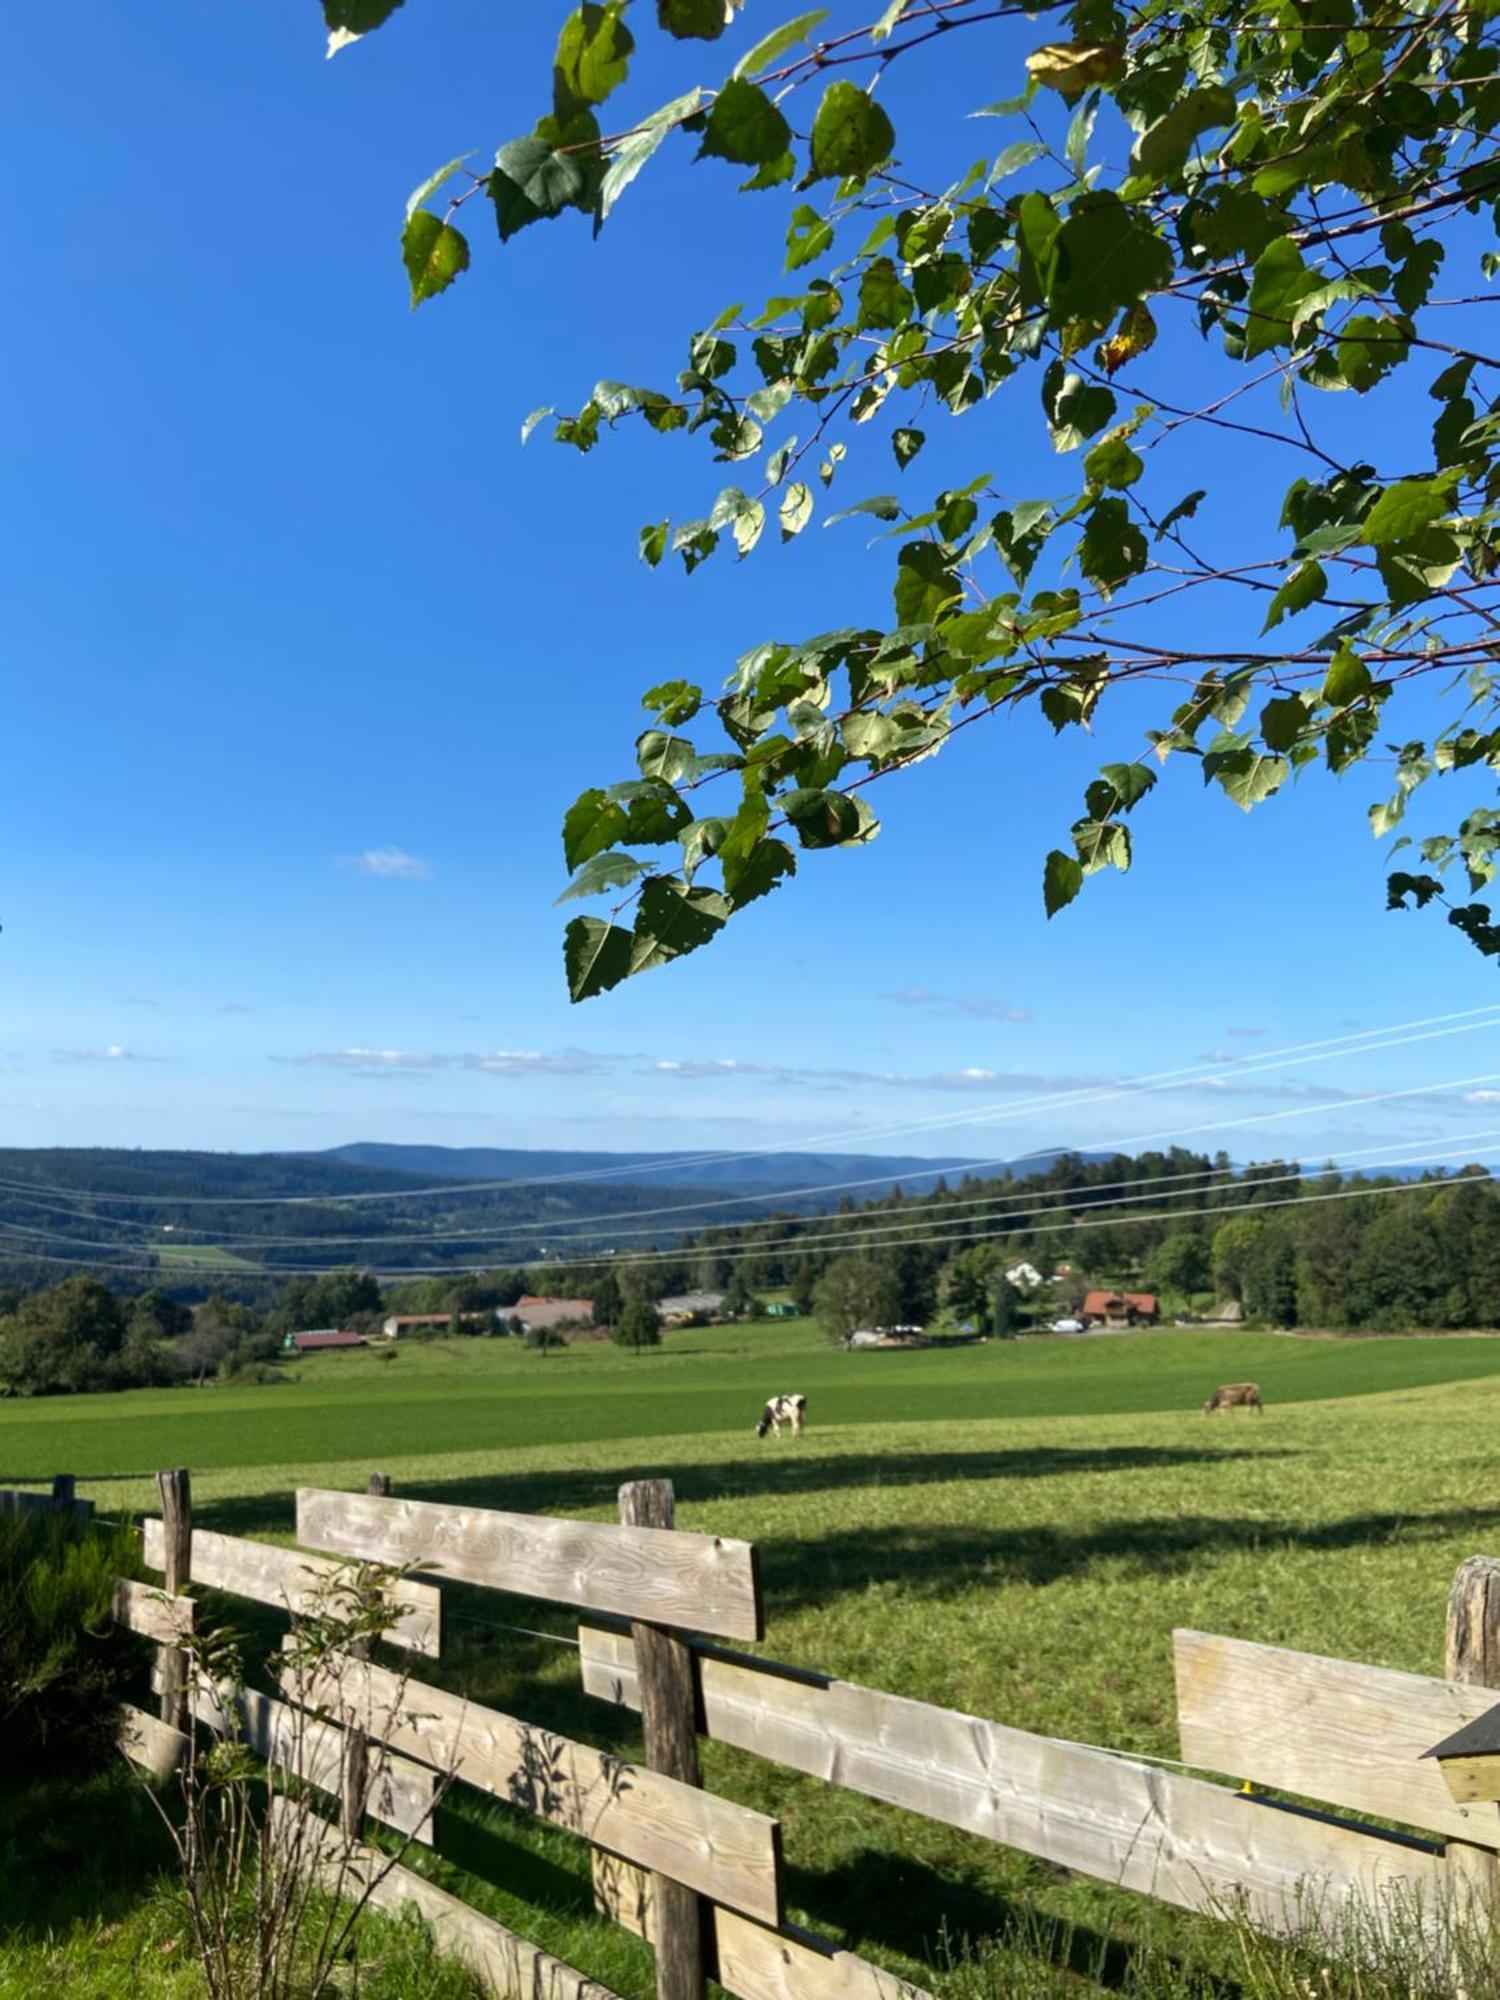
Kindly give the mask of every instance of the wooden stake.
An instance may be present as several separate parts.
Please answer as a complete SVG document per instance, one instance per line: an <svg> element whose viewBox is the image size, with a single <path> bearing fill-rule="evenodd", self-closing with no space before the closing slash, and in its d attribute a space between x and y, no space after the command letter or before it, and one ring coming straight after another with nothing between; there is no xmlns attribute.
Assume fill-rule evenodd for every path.
<svg viewBox="0 0 1500 2000"><path fill-rule="evenodd" d="M691 1785L702 1785L698 1756L693 1660L688 1645L655 1625L631 1622L639 1682L647 1767ZM697 1895L682 1884L660 1875L653 1877L658 2000L706 2000L703 1915ZM620 1520L625 1526L670 1529L675 1525L675 1494L670 1480L628 1482L619 1489Z"/></svg>
<svg viewBox="0 0 1500 2000"><path fill-rule="evenodd" d="M370 1766L368 1739L363 1731L350 1727L346 1734L340 1801L340 1824L342 1832L349 1841L361 1838L369 1790ZM368 1475L367 1492L374 1497L390 1497L392 1481L388 1473L374 1471ZM351 1643L350 1650L352 1657L368 1660L373 1650L371 1640L363 1639Z"/></svg>
<svg viewBox="0 0 1500 2000"><path fill-rule="evenodd" d="M186 1468L158 1472L157 1481L163 1525L164 1559L164 1594L171 1598L185 1594L191 1575L192 1523L190 1476ZM186 1656L176 1645L163 1645L158 1652L161 1684L160 1720L184 1733L191 1727L187 1688Z"/></svg>
<svg viewBox="0 0 1500 2000"><path fill-rule="evenodd" d="M70 1474L59 1474L54 1477L52 1484L52 1505L58 1510L71 1512L75 1504L75 1476Z"/></svg>
<svg viewBox="0 0 1500 2000"><path fill-rule="evenodd" d="M1500 1688L1500 1559L1474 1555L1460 1565L1453 1580L1447 1610L1444 1678L1462 1683Z"/></svg>

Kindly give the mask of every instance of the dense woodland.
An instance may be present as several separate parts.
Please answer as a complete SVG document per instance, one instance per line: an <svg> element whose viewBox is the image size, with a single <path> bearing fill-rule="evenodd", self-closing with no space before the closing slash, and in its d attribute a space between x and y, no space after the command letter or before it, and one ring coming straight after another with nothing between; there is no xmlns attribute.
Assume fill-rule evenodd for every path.
<svg viewBox="0 0 1500 2000"><path fill-rule="evenodd" d="M0 1293L0 1389L28 1395L236 1379L279 1379L284 1335L304 1328L339 1327L372 1332L387 1311L447 1315L438 1334L504 1333L503 1309L529 1290L591 1300L595 1322L635 1346L655 1342L653 1301L694 1286L726 1294L726 1312L752 1319L765 1293L784 1293L838 1339L859 1325L936 1325L1002 1335L1026 1332L1077 1306L1089 1286L1126 1286L1158 1293L1165 1317L1235 1302L1248 1320L1275 1326L1399 1332L1500 1324L1500 1195L1483 1166L1413 1179L1358 1179L1278 1161L1236 1170L1227 1160L1176 1150L1133 1157L1062 1155L1037 1174L988 1182L969 1180L817 1214L781 1213L591 1257L386 1281L355 1265L277 1282L261 1274L258 1300L155 1281L128 1289L106 1268ZM1031 1297L1013 1287L1004 1274L1024 1259L1049 1281Z"/></svg>

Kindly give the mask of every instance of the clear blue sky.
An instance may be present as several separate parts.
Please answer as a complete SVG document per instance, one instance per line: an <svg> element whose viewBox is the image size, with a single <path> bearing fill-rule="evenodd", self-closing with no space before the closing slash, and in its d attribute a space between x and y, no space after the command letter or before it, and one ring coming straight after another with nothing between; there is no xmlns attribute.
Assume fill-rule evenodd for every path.
<svg viewBox="0 0 1500 2000"><path fill-rule="evenodd" d="M713 681L755 641L883 614L888 559L851 523L685 577L635 560L641 521L702 511L716 471L686 443L618 436L586 460L517 432L532 405L580 403L596 376L668 380L687 332L732 300L774 290L784 195L733 202L731 176L667 150L592 246L583 226L533 230L500 253L475 216L476 268L450 295L410 315L395 242L405 192L442 159L524 131L542 102L559 9L412 0L382 33L325 62L315 0L160 0L149 12L86 0L13 17L1 131L11 307L3 322L7 684L5 785L0 790L0 1135L11 1142L309 1148L356 1138L537 1145L760 1147L843 1133L851 1145L990 1156L1050 1142L1099 1143L1290 1108L1297 1118L1223 1136L1234 1154L1475 1140L1500 1118L1474 1079L1500 1067L1500 1035L1470 1034L1287 1072L1331 1094L1301 1101L1271 1081L1089 1106L1036 1103L1054 1081L1138 1074L1489 1003L1496 974L1437 922L1382 914L1382 856L1363 823L1379 778L1315 779L1250 821L1183 768L1141 815L1136 872L1097 880L1063 919L1044 922L1038 876L1098 758L1137 751L1141 713L1123 708L1091 747L1027 721L989 726L889 793L884 835L863 854L811 858L797 887L760 904L714 949L578 1010L568 1007L559 962L560 814L582 785L625 776L641 688L677 673ZM934 441L932 471L1050 477L999 401ZM947 80L975 105L1011 89L1025 36L952 58ZM656 49L638 110L716 58ZM1002 1122L880 1138L883 1129L994 1105ZM1334 1093L1430 1088L1465 1079L1451 1097L1349 1107ZM1285 466L1237 469L1236 501L1263 498ZM894 483L884 456L851 473L844 500ZM927 75L901 99L902 132L921 132ZM995 137L979 125L959 133L958 165Z"/></svg>

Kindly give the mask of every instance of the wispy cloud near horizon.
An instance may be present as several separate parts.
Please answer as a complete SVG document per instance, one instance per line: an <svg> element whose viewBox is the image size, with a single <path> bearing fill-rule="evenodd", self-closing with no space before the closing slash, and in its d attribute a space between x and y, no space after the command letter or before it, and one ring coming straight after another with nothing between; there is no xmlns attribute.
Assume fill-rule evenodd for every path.
<svg viewBox="0 0 1500 2000"><path fill-rule="evenodd" d="M432 872L426 861L394 845L368 848L351 857L349 863L357 872L375 879L413 882L430 880Z"/></svg>
<svg viewBox="0 0 1500 2000"><path fill-rule="evenodd" d="M885 1002L906 1007L918 1007L972 1018L1023 1024L1033 1019L1033 1011L998 996L987 994L948 994L913 985L880 995Z"/></svg>

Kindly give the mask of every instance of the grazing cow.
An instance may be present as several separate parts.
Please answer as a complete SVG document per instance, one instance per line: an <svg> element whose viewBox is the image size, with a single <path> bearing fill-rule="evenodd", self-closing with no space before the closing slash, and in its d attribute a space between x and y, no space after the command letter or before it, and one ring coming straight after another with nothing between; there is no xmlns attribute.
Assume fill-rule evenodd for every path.
<svg viewBox="0 0 1500 2000"><path fill-rule="evenodd" d="M779 1435L783 1423L788 1423L794 1435L800 1435L805 1427L806 1396L799 1394L776 1395L769 1400L756 1427L756 1436L763 1437L770 1431Z"/></svg>
<svg viewBox="0 0 1500 2000"><path fill-rule="evenodd" d="M1254 1408L1259 1414L1264 1415L1264 1407L1259 1386L1254 1383L1239 1383L1219 1386L1203 1405L1203 1414L1207 1416L1219 1411L1237 1407Z"/></svg>

